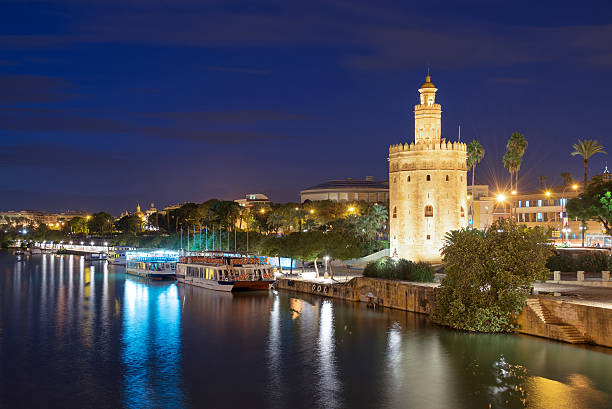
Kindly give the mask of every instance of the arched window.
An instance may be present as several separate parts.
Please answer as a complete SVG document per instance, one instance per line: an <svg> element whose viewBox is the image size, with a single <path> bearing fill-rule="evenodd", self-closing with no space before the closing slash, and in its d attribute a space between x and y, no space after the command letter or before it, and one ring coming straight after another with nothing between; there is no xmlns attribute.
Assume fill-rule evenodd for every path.
<svg viewBox="0 0 612 409"><path fill-rule="evenodd" d="M461 217L465 217L465 213L464 208L462 205L460 209Z"/></svg>
<svg viewBox="0 0 612 409"><path fill-rule="evenodd" d="M430 181L431 180L431 176L429 175L427 175L426 178L427 181Z"/></svg>
<svg viewBox="0 0 612 409"><path fill-rule="evenodd" d="M393 209L393 218L397 218L397 209L395 206Z"/></svg>
<svg viewBox="0 0 612 409"><path fill-rule="evenodd" d="M393 183L396 183L396 177L393 178Z"/></svg>
<svg viewBox="0 0 612 409"><path fill-rule="evenodd" d="M426 207L425 205L424 216L427 217L433 217L433 206L429 205L428 205Z"/></svg>
<svg viewBox="0 0 612 409"><path fill-rule="evenodd" d="M410 182L411 181L411 177L409 175L407 178L407 182Z"/></svg>
<svg viewBox="0 0 612 409"><path fill-rule="evenodd" d="M446 181L449 181L449 175L446 175Z"/></svg>

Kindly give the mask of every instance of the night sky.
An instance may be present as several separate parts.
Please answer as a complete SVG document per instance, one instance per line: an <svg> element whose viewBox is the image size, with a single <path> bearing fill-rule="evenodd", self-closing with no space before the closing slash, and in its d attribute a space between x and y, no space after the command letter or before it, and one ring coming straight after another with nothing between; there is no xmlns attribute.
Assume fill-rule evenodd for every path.
<svg viewBox="0 0 612 409"><path fill-rule="evenodd" d="M612 4L608 1L558 2L514 1L431 1L411 2L311 0L307 1L104 0L0 1L0 210L18 209L110 211L116 214L139 203L144 207L213 198L233 199L260 191L276 202L299 200L299 190L330 179L375 177L386 181L388 145L413 140L413 108L428 65L443 109L443 136L454 141L460 124L462 141L481 140L487 155L477 171L477 183L501 183L508 178L500 163L507 139L514 130L524 133L529 143L520 175L520 188L537 187L539 174L547 175L549 183L560 183L559 172L568 171L581 180L582 160L569 154L577 137L596 139L612 152ZM591 159L590 173L601 173L608 156L598 154Z"/></svg>

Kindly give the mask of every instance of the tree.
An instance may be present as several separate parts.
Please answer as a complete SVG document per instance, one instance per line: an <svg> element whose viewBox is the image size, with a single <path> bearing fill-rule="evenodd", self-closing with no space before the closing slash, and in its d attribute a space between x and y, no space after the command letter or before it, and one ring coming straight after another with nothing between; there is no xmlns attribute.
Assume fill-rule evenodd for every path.
<svg viewBox="0 0 612 409"><path fill-rule="evenodd" d="M278 233L279 229L284 225L285 221L285 220L281 215L279 212L274 211L269 214L269 215L266 221L267 228L270 230L275 231L273 232Z"/></svg>
<svg viewBox="0 0 612 409"><path fill-rule="evenodd" d="M112 226L114 219L112 215L106 212L99 212L92 215L90 220L88 222L88 226L89 230L93 233L102 234L106 232L112 233Z"/></svg>
<svg viewBox="0 0 612 409"><path fill-rule="evenodd" d="M560 175L563 181L563 185L566 186L572 185L574 181L572 176L571 173L567 172L561 172Z"/></svg>
<svg viewBox="0 0 612 409"><path fill-rule="evenodd" d="M542 189L545 189L546 185L546 183L547 177L544 175L539 175L538 178L540 185Z"/></svg>
<svg viewBox="0 0 612 409"><path fill-rule="evenodd" d="M583 192L576 198L570 199L567 203L568 216L577 218L582 221L582 245L584 248L584 238L588 219L595 219L599 221L604 228L606 235L612 235L612 181L604 181L598 177L592 180L590 184L586 186Z"/></svg>
<svg viewBox="0 0 612 409"><path fill-rule="evenodd" d="M523 134L517 132L513 132L507 143L506 150L506 155L504 155L504 166L511 172L511 190L512 188L512 174L515 174L515 179L514 189L518 190L518 173L520 169L525 151L528 144ZM510 168L506 167L507 164Z"/></svg>
<svg viewBox="0 0 612 409"><path fill-rule="evenodd" d="M136 234L142 231L142 227L143 223L142 219L136 215L125 215L118 220L114 224L115 228L123 233Z"/></svg>
<svg viewBox="0 0 612 409"><path fill-rule="evenodd" d="M575 150L571 154L571 156L579 155L583 157L584 165L584 188L585 190L588 182L588 166L589 158L597 153L601 153L606 154L603 146L598 144L597 140L592 140L588 139L582 140L578 139L578 143L571 146Z"/></svg>
<svg viewBox="0 0 612 409"><path fill-rule="evenodd" d="M330 279L334 280L332 264L333 260L348 260L359 257L361 254L361 247L359 241L354 237L342 235L341 233L335 232L330 232L325 234L324 239L324 244L323 248L326 254L329 258Z"/></svg>
<svg viewBox="0 0 612 409"><path fill-rule="evenodd" d="M485 231L463 229L448 235L442 253L446 276L442 281L436 296L436 303L432 317L435 322L459 329L484 332L507 332L515 328L517 315L521 312L533 281L545 279L550 272L546 267L546 261L553 254L552 247L548 242L546 231L542 227L529 228L507 219L502 219L495 222Z"/></svg>
<svg viewBox="0 0 612 409"><path fill-rule="evenodd" d="M513 177L516 169L518 165L518 156L516 152L509 150L503 155L503 164L505 169L507 169L510 175L510 189L513 190Z"/></svg>
<svg viewBox="0 0 612 409"><path fill-rule="evenodd" d="M474 139L467 146L467 166L472 169L472 191L471 212L473 218L474 210L473 203L476 198L474 197L475 173L475 169L477 165L481 162L485 155L485 151L480 142Z"/></svg>

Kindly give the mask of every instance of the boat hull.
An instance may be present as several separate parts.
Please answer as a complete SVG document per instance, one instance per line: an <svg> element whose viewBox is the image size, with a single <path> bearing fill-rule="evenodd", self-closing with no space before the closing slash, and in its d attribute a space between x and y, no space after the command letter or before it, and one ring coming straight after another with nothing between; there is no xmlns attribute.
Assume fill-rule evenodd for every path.
<svg viewBox="0 0 612 409"><path fill-rule="evenodd" d="M256 291L269 290L272 281L262 280L264 281L224 281L210 280L198 278L188 278L177 276L177 280L182 283L192 285L217 291L229 292L234 291L234 292L241 291Z"/></svg>
<svg viewBox="0 0 612 409"><path fill-rule="evenodd" d="M172 271L153 271L137 269L127 268L126 271L127 274L133 275L154 280L171 280L175 279L175 273Z"/></svg>

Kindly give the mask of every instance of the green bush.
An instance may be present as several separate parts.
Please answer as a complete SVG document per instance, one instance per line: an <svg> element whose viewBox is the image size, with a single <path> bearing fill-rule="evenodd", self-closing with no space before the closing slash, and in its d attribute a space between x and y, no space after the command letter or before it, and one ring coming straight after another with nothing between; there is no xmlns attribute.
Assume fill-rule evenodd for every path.
<svg viewBox="0 0 612 409"><path fill-rule="evenodd" d="M595 272L599 272L607 270L609 262L609 256L605 253L601 251L589 251L589 252L582 254L579 258L577 263L579 267L575 271Z"/></svg>
<svg viewBox="0 0 612 409"><path fill-rule="evenodd" d="M484 231L465 229L449 233L443 251L443 262L446 276L442 281L436 296L436 302L432 316L433 322L459 329L483 332L506 332L515 328L517 315L521 312L533 281L545 279L550 272L546 267L546 262L552 254L552 247L547 242L547 233L541 228L528 228L506 219L494 222L491 227Z"/></svg>
<svg viewBox="0 0 612 409"><path fill-rule="evenodd" d="M572 272L580 271L591 272L598 272L610 269L612 261L612 257L602 251L590 251L577 257L575 257L569 254L556 254L547 259L546 266L550 271Z"/></svg>
<svg viewBox="0 0 612 409"><path fill-rule="evenodd" d="M396 261L389 257L385 257L368 264L365 268L363 274L366 277L380 278L397 280L423 282L434 282L434 277L433 268L427 263L422 262L416 263L404 259L400 259Z"/></svg>
<svg viewBox="0 0 612 409"><path fill-rule="evenodd" d="M578 270L578 262L575 258L570 255L566 254L555 254L548 259L546 263L546 267L551 271L572 272Z"/></svg>

